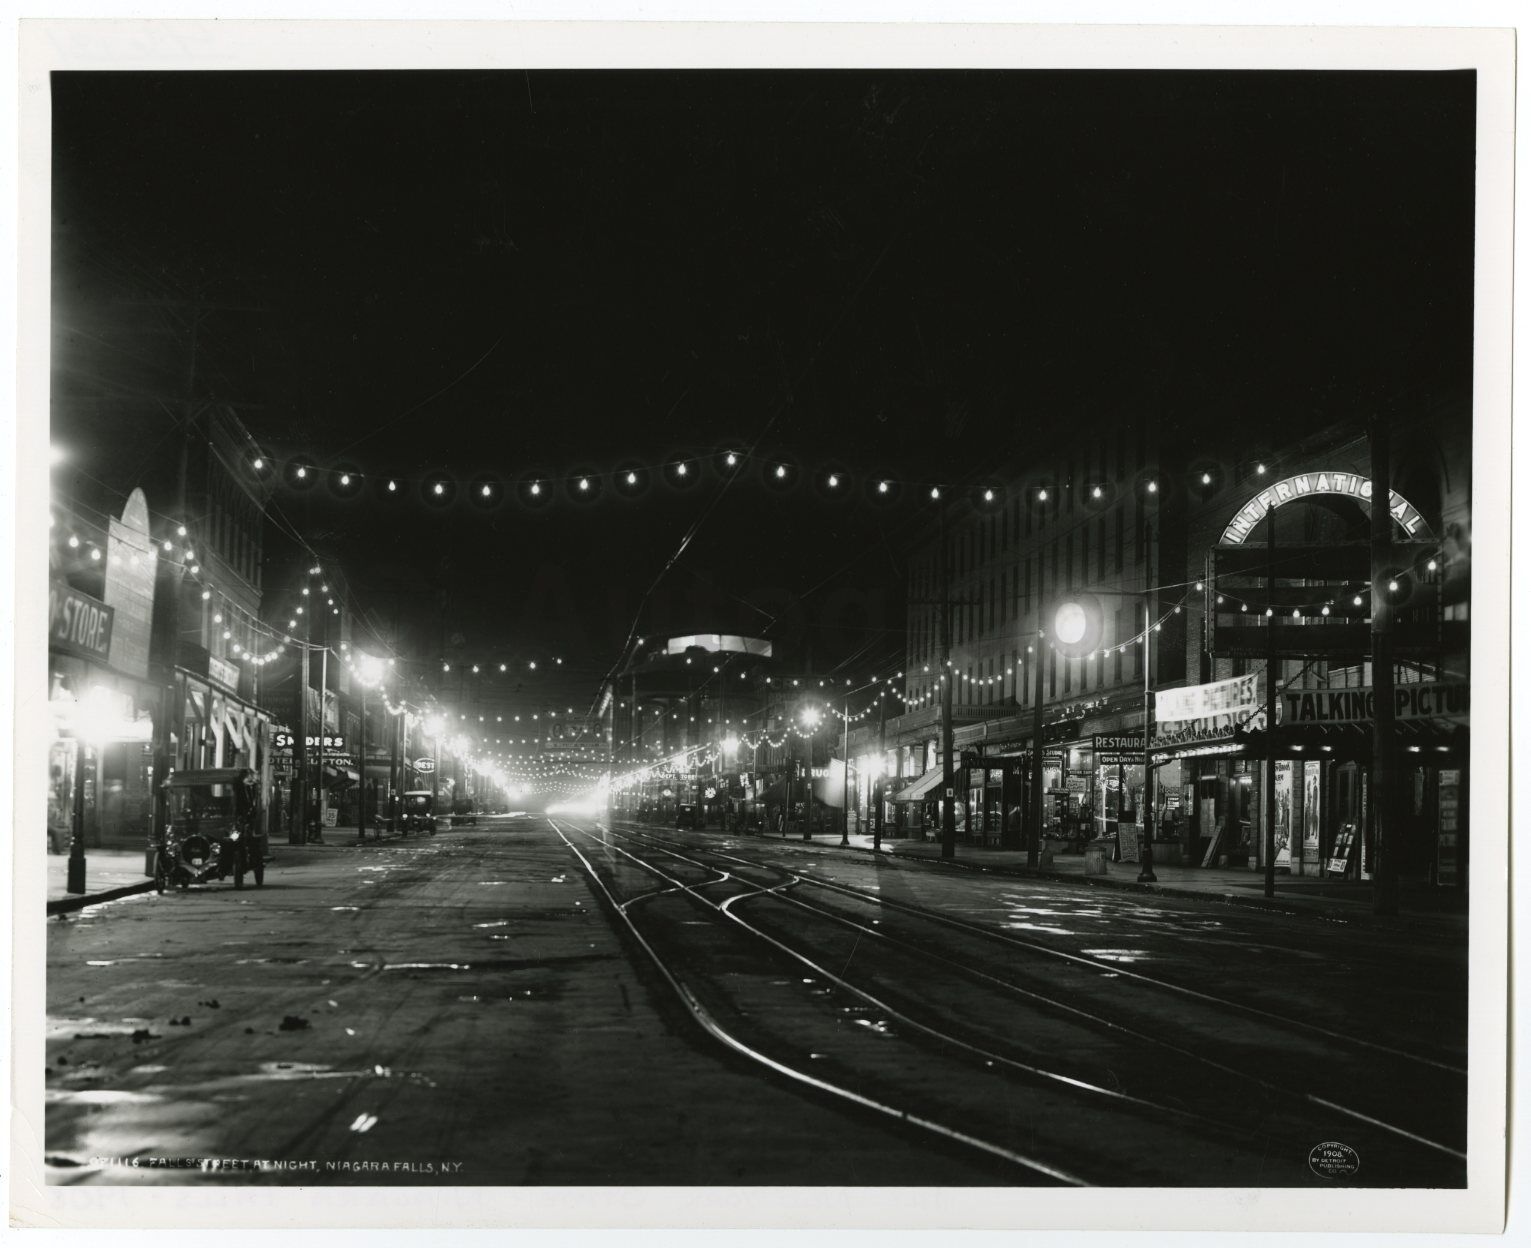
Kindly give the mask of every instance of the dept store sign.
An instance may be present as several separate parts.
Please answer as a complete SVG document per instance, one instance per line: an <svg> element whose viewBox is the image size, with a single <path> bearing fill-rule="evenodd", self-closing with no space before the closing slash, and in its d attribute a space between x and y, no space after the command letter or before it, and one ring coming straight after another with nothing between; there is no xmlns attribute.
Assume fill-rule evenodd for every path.
<svg viewBox="0 0 1531 1248"><path fill-rule="evenodd" d="M52 648L81 657L106 661L110 650L114 612L112 608L75 589L63 581L54 579L49 583L49 643Z"/></svg>

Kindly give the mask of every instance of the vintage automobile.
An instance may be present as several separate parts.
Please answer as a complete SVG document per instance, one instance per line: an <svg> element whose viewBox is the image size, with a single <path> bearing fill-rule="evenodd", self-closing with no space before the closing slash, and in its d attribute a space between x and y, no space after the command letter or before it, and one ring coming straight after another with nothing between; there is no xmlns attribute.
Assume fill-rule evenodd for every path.
<svg viewBox="0 0 1531 1248"><path fill-rule="evenodd" d="M412 832L424 832L433 835L436 829L436 817L434 813L434 796L431 790L414 790L403 793L399 822L400 833L406 835Z"/></svg>
<svg viewBox="0 0 1531 1248"><path fill-rule="evenodd" d="M477 824L477 819L475 803L471 797L459 797L452 803L452 826L457 827Z"/></svg>
<svg viewBox="0 0 1531 1248"><path fill-rule="evenodd" d="M256 773L246 767L173 772L164 782L167 822L154 854L154 880L157 891L232 877L236 888L243 888L246 875L253 875L256 886L263 885L268 839L262 825Z"/></svg>

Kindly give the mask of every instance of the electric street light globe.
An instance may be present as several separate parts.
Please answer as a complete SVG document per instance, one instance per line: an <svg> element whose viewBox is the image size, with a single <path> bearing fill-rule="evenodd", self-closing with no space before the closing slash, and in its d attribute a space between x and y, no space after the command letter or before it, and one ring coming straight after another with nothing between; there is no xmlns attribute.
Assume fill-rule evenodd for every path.
<svg viewBox="0 0 1531 1248"><path fill-rule="evenodd" d="M732 755L737 752L739 745L739 740L737 736L730 735L725 737L722 743L722 747L725 754Z"/></svg>
<svg viewBox="0 0 1531 1248"><path fill-rule="evenodd" d="M1080 603L1070 601L1063 604L1057 610L1054 620L1054 633L1058 640L1067 645L1077 645L1084 637L1088 627L1088 616Z"/></svg>
<svg viewBox="0 0 1531 1248"><path fill-rule="evenodd" d="M805 725L810 728L816 727L820 721L820 713L816 710L809 709L803 712L802 716L802 720Z"/></svg>
<svg viewBox="0 0 1531 1248"><path fill-rule="evenodd" d="M370 686L375 684L380 680L383 673L383 665L380 659L375 656L364 653L357 653L354 663L357 674L363 683Z"/></svg>

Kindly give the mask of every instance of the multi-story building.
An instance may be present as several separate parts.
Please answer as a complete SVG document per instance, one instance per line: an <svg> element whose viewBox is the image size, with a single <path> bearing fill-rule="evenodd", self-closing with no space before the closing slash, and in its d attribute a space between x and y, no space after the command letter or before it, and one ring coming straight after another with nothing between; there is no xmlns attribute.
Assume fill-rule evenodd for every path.
<svg viewBox="0 0 1531 1248"><path fill-rule="evenodd" d="M266 493L247 471L249 436L232 411L209 403L185 418L176 454L148 461L134 481L115 481L110 464L93 465L96 472L58 475L74 485L56 488L50 532L51 694L59 736L50 765L50 841L73 796L77 737L72 706L94 705L84 776L84 821L87 843L143 845L149 832L155 786L170 768L250 766L267 775L270 718L259 706L261 674L276 645L260 622L262 529ZM87 615L102 624L87 645L70 631Z"/></svg>
<svg viewBox="0 0 1531 1248"><path fill-rule="evenodd" d="M1041 745L1045 828L1073 839L1111 836L1133 857L1143 813L1145 722L1151 726L1158 856L1177 860L1263 863L1267 818L1262 759L1277 753L1274 821L1277 863L1294 871L1319 872L1343 839L1358 846L1345 871L1369 870L1369 720L1305 730L1279 720L1274 752L1263 735L1266 661L1245 643L1229 645L1234 584L1244 584L1239 602L1288 638L1270 672L1297 714L1331 688L1372 684L1365 646L1337 647L1341 621L1363 624L1370 614L1367 538L1368 442L1360 424L1328 428L1302 440L1229 443L1249 430L1190 430L1145 423L1058 444L1029 471L949 497L909 564L909 644L901 715L854 733L850 753L858 765L858 811L867 812L873 771L884 773L890 826L922 828L935 817L939 795L942 658L949 644L957 823L970 841L1020 844L1031 750ZM1436 621L1436 643L1399 652L1398 681L1452 692L1454 713L1420 714L1401 730L1407 775L1402 857L1407 868L1457 878L1465 773L1465 622L1470 561L1470 487L1466 413L1446 407L1395 422L1393 488L1408 504L1396 529L1420 621ZM1274 502L1277 548L1293 551L1274 595L1235 578L1220 589L1209 580L1210 553L1231 544L1264 545L1264 499ZM1159 693L1245 677L1241 715L1153 723ZM1071 657L1050 634L1052 604L1084 592L1095 605L1099 630L1085 653ZM1032 728L1039 687L1042 707L1041 741ZM1357 584L1333 574L1343 564Z"/></svg>

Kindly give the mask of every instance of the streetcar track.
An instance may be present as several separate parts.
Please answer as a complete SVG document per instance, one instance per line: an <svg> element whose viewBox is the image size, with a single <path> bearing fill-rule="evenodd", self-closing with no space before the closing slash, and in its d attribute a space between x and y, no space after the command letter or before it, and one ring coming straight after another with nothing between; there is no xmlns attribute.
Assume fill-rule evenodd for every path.
<svg viewBox="0 0 1531 1248"><path fill-rule="evenodd" d="M1070 1005L1058 999L988 973L897 936L802 900L782 890L771 890L773 896L834 923L845 926L863 935L878 938L907 954L941 965L968 979L1029 1000L1060 1013L1074 1016L1090 1024L1154 1046L1178 1057L1280 1097L1292 1095L1291 1089L1115 1020ZM1362 1111L1306 1092L1297 1092L1306 1103L1367 1124L1417 1144L1465 1161L1465 1153ZM748 901L753 897L741 897L731 901Z"/></svg>
<svg viewBox="0 0 1531 1248"><path fill-rule="evenodd" d="M780 884L768 887L744 884L752 891L733 896L718 904L684 886L679 890L733 921L750 934L907 1028L948 1049L958 1049L989 1068L1002 1067L1026 1078L1078 1094L1104 1097L1131 1112L1146 1111L1183 1121L1198 1128L1241 1140L1248 1140L1247 1127L1161 1101L1154 1101L1097 1084L1062 1071L1036 1065L981 1046L963 1037L922 1022L854 984L734 913L733 906L760 896L783 896L786 890L804 881L794 875ZM581 828L578 833L628 858L639 867L665 878L659 867ZM704 869L708 868L666 848L661 852ZM771 868L775 872L792 875L781 868Z"/></svg>
<svg viewBox="0 0 1531 1248"><path fill-rule="evenodd" d="M660 975L680 999L692 1019L709 1035L732 1051L791 1080L953 1142L973 1148L1067 1185L1085 1186L1087 1181L1058 1167L980 1137L886 1103L790 1065L752 1047L720 1025L638 929L624 907L616 899L592 863L551 818L547 822L582 863L594 887L625 925L628 933L644 951Z"/></svg>
<svg viewBox="0 0 1531 1248"><path fill-rule="evenodd" d="M847 886L820 881L774 864L759 864L714 850L681 844L685 849L709 853L759 869L791 876L791 884L732 897L721 908L733 918L731 907L757 897L768 895L864 935L878 937L901 950L952 968L965 977L1037 1002L1045 1006L1155 1046L1190 1061L1280 1096L1292 1096L1292 1090L1149 1034L992 975L888 933L790 895L786 889L796 884L816 884L861 900L913 912L918 918L944 920L944 916ZM1415 1144L1466 1162L1466 1152L1360 1110L1308 1092L1296 1093L1307 1103L1384 1131ZM752 931L888 1013L898 1015L896 1011L752 927ZM608 830L641 842L656 842L664 853L702 869L716 870L669 847L678 843L623 831ZM954 920L951 925L969 934L989 935L973 925ZM994 933L996 939L1029 948L1033 945ZM1088 958L1080 959L1098 967L1104 965ZM1151 977L1145 977L1151 985L1160 983Z"/></svg>
<svg viewBox="0 0 1531 1248"><path fill-rule="evenodd" d="M1289 1029L1304 1031L1336 1043L1367 1048L1405 1062L1426 1065L1464 1078L1468 1073L1464 1067L1344 1033L1237 1001L1128 969L1120 964L1077 954L1013 936L924 907L887 898L883 894L803 874L804 883L903 912L992 941L1112 973L1160 989L1199 1000L1211 1005L1243 1013ZM675 844L764 870L787 870L704 846L689 846L682 842L673 842L649 832L611 829L617 834L663 846Z"/></svg>

